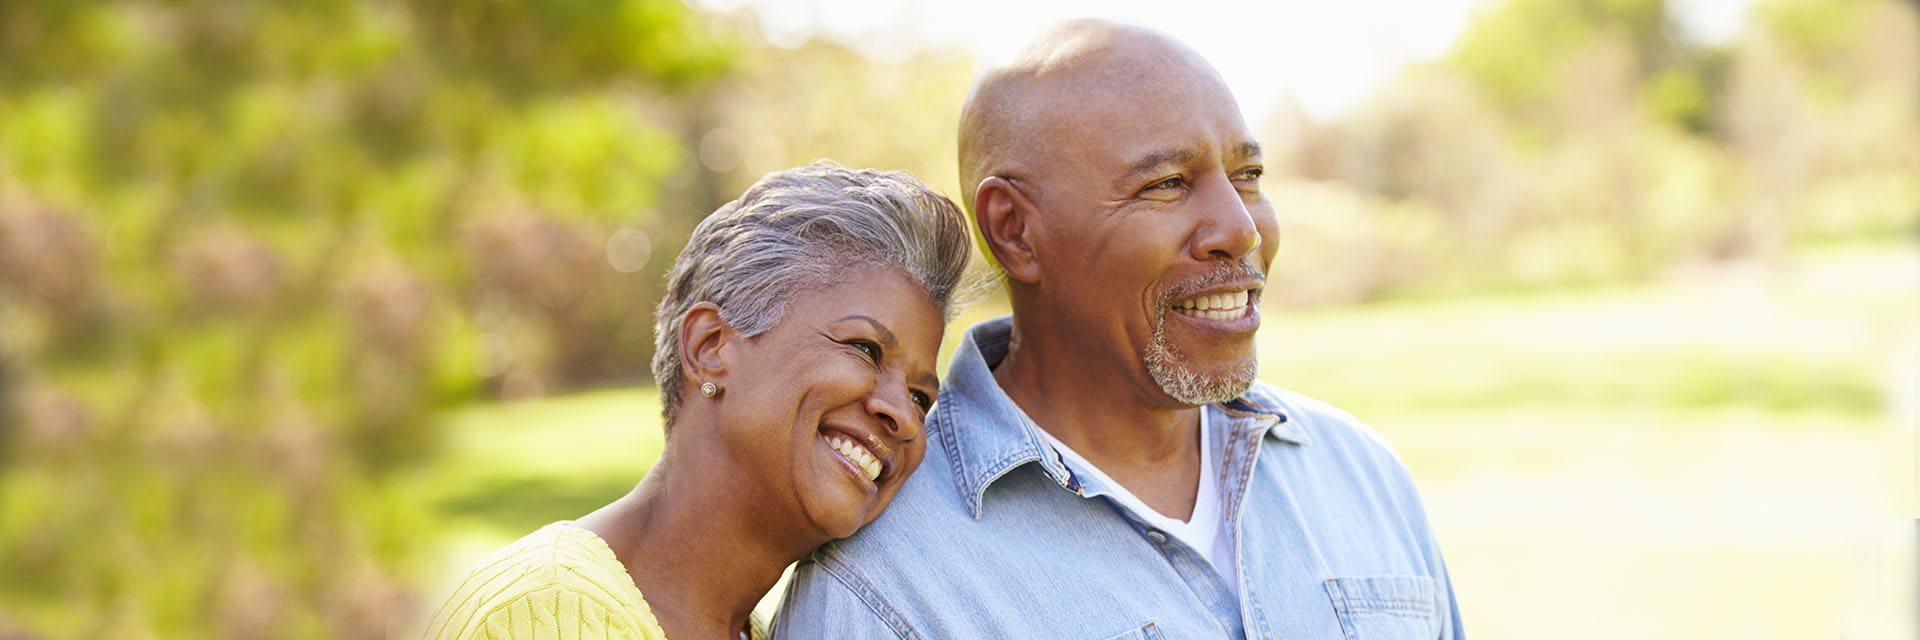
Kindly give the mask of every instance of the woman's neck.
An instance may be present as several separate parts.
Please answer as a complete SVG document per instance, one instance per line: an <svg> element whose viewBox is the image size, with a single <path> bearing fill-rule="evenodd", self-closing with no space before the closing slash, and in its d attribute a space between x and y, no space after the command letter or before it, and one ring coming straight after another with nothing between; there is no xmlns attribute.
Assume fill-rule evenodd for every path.
<svg viewBox="0 0 1920 640"><path fill-rule="evenodd" d="M806 536L798 519L768 522L780 510L763 508L768 492L752 483L741 482L719 451L704 451L690 457L670 446L638 486L625 496L581 519L579 524L603 538L627 570L668 637L680 640L707 638L735 640L747 624L753 608L777 582L785 568L825 541Z"/></svg>

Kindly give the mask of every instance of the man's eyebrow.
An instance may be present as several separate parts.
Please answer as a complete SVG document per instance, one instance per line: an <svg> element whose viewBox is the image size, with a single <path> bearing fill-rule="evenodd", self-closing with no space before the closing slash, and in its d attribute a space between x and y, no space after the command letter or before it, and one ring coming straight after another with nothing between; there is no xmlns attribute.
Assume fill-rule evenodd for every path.
<svg viewBox="0 0 1920 640"><path fill-rule="evenodd" d="M921 385L931 389L934 395L937 395L940 385L938 377L934 374L930 372L926 372L919 377L918 381Z"/></svg>
<svg viewBox="0 0 1920 640"><path fill-rule="evenodd" d="M1166 149L1151 152L1134 161L1115 183L1123 188L1130 187L1131 183L1168 165L1184 165L1192 161L1194 154L1190 149Z"/></svg>
<svg viewBox="0 0 1920 640"><path fill-rule="evenodd" d="M871 326L879 335L881 340L881 344L889 349L897 347L897 341L893 333L883 324L877 320L865 315L854 315L843 317L838 321L852 321L854 320L863 321Z"/></svg>
<svg viewBox="0 0 1920 640"><path fill-rule="evenodd" d="M1257 142L1243 142L1233 148L1232 153L1232 158L1238 160L1243 160L1262 157L1262 148Z"/></svg>

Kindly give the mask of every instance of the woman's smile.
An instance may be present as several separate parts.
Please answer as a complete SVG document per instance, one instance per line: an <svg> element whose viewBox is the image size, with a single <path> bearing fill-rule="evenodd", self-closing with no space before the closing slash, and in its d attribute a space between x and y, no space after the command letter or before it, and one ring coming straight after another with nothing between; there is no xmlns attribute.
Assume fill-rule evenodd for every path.
<svg viewBox="0 0 1920 640"><path fill-rule="evenodd" d="M851 435L844 431L830 427L821 429L823 439L839 457L858 473L857 477L864 479L869 487L877 484L884 471L891 466L880 453L875 452L874 446L885 448L874 440L870 440Z"/></svg>

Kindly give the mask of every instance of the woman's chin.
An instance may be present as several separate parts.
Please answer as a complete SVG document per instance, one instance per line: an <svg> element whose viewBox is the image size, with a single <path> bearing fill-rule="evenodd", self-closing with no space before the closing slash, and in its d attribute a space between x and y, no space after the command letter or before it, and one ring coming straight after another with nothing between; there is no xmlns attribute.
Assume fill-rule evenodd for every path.
<svg viewBox="0 0 1920 640"><path fill-rule="evenodd" d="M885 500L881 488L868 478L855 466L836 453L822 440L816 446L810 477L797 479L808 484L801 493L805 510L819 531L835 539L849 537L878 513Z"/></svg>
<svg viewBox="0 0 1920 640"><path fill-rule="evenodd" d="M855 533L870 520L862 510L852 505L838 504L838 500L827 504L815 504L808 510L809 518L817 531L829 539L837 539L849 537Z"/></svg>
<svg viewBox="0 0 1920 640"><path fill-rule="evenodd" d="M806 511L817 530L832 539L849 537L879 514L882 504L878 495L871 495L858 490L840 478L830 478L839 482L818 482L811 489Z"/></svg>

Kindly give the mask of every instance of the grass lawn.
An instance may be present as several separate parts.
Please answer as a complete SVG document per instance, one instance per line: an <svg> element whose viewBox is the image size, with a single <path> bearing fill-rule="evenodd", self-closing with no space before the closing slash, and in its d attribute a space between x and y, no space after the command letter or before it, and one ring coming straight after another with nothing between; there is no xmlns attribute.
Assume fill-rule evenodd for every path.
<svg viewBox="0 0 1920 640"><path fill-rule="evenodd" d="M1476 638L1912 638L1915 396L1920 376L1920 256L1907 247L1859 247L1808 254L1786 269L1691 276L1656 285L1488 297L1417 300L1297 311L1269 307L1261 337L1263 378L1332 402L1365 419L1396 445L1419 482L1444 547L1468 627ZM471 407L449 415L450 450L424 478L428 505L447 522L446 580L480 555L544 523L586 513L637 483L660 446L657 401L651 388L597 392L536 401ZM1005 307L990 303L964 316L953 331Z"/></svg>

